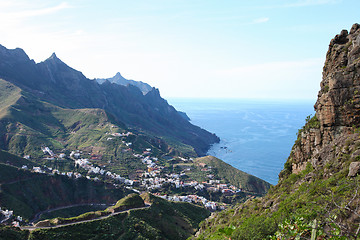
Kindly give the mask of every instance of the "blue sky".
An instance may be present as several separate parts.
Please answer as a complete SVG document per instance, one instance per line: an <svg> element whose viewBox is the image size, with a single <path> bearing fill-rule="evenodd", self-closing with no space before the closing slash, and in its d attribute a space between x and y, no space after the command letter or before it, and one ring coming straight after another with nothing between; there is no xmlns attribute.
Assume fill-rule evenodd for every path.
<svg viewBox="0 0 360 240"><path fill-rule="evenodd" d="M330 40L343 29L350 29L353 23L360 22L360 0L295 0L291 1L277 0L233 0L121 0L113 1L75 0L71 1L41 0L0 0L0 20L1 44L8 48L22 47L36 63L45 60L54 52L67 64L80 71L89 78L102 77L110 77L120 71L125 78L146 82L160 89L162 96L166 97L239 98L316 99L325 56Z"/></svg>

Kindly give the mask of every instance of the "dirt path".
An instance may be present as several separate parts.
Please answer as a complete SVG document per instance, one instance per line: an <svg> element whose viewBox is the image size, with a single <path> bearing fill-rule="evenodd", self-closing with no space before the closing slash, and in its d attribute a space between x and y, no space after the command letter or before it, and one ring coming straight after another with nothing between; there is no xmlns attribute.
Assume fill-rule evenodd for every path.
<svg viewBox="0 0 360 240"><path fill-rule="evenodd" d="M77 222L62 224L53 226L45 227L26 226L20 226L21 230L27 230L32 231L38 229L46 229L57 228L67 226L84 223L94 221L96 221L108 218L109 217L117 215L121 213L127 212L128 213L132 210L137 210L149 208L152 205L147 205L144 207L134 208L125 210L110 214L111 215L104 216L94 219L81 221Z"/></svg>

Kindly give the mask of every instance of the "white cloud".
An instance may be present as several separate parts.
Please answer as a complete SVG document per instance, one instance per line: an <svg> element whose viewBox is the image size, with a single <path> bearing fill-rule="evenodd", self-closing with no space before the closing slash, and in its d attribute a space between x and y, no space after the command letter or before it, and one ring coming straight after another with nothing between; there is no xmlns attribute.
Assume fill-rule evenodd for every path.
<svg viewBox="0 0 360 240"><path fill-rule="evenodd" d="M2 19L13 20L21 20L25 18L32 17L47 15L52 14L65 9L66 9L73 7L66 2L63 2L55 6L49 7L45 7L33 8L31 9L29 5L23 5L23 9L20 9L18 5L14 3L15 4L13 4L9 2L2 2L4 3L0 3L0 5L2 9L2 11L0 10L2 16L1 17Z"/></svg>
<svg viewBox="0 0 360 240"><path fill-rule="evenodd" d="M17 15L24 17L29 17L45 15L51 14L62 10L64 9L71 8L71 6L66 2L64 2L57 5L58 6L43 8L39 9L27 10L22 12L18 12Z"/></svg>

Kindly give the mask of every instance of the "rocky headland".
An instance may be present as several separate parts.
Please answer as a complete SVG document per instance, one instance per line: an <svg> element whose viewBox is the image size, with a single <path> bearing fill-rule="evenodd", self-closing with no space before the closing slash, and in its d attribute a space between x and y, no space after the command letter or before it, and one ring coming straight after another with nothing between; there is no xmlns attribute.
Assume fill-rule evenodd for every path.
<svg viewBox="0 0 360 240"><path fill-rule="evenodd" d="M305 126L298 130L298 137L280 174L278 184L271 189L265 197L251 200L232 209L213 215L203 223L200 230L197 234L198 239L219 239L223 237L234 239L262 239L266 238L281 239L358 239L360 230L359 192L360 168L360 43L360 24L354 24L350 31L343 30L331 40L327 54L317 100L314 107L316 112L315 116L307 117Z"/></svg>

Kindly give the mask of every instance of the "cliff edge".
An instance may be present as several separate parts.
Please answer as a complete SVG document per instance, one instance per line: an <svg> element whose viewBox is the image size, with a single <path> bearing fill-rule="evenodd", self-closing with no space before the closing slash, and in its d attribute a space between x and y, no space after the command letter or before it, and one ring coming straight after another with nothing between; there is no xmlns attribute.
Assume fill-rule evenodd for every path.
<svg viewBox="0 0 360 240"><path fill-rule="evenodd" d="M307 124L298 132L298 139L292 150L290 160L292 173L298 173L304 170L308 162L311 162L314 167L327 161L320 153L328 146L336 142L349 134L353 133L355 129L359 127L360 123L360 24L353 24L349 34L347 30L343 30L331 40L327 54L323 70L323 78L320 84L321 88L318 94L318 98L314 107L316 112L315 116L307 121Z"/></svg>
<svg viewBox="0 0 360 240"><path fill-rule="evenodd" d="M227 237L233 239L358 239L360 235L360 112L360 24L354 24L350 31L343 30L331 40L324 65L321 86L315 106L316 115L307 117L306 123L297 133L298 137L280 174L278 184L270 189L267 195L262 198L254 199L236 207L213 215L201 224L201 228L195 237L199 239L219 239Z"/></svg>

